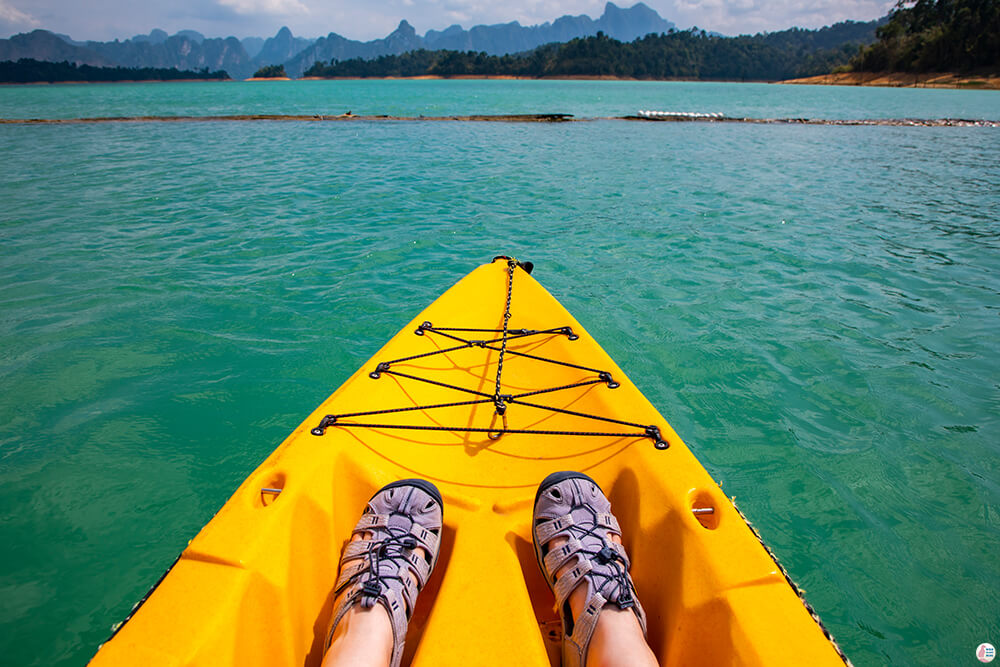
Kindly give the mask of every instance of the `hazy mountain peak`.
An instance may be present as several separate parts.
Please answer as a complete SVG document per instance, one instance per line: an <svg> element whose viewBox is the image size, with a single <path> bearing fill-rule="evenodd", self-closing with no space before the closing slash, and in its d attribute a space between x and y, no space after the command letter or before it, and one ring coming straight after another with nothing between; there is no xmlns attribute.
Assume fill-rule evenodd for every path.
<svg viewBox="0 0 1000 667"><path fill-rule="evenodd" d="M205 36L199 32L192 30L182 30L177 32L174 36L179 37L185 38L196 43L200 44L205 41Z"/></svg>
<svg viewBox="0 0 1000 667"><path fill-rule="evenodd" d="M548 42L565 42L577 37L592 36L601 30L610 37L623 41L630 41L651 33L661 33L677 27L673 23L662 18L657 12L641 2L624 9L611 2L607 2L601 17L595 20L586 15L564 15L553 21L531 26L521 26L517 21L501 24L474 26L467 31L458 26L452 26L443 31L430 30L423 36L426 48L441 49L485 51L493 56L529 50Z"/></svg>
<svg viewBox="0 0 1000 667"><path fill-rule="evenodd" d="M130 40L107 42L78 42L41 30L0 41L0 55L8 54L5 59L28 57L43 60L95 64L112 64L129 67L164 66L185 69L225 69L233 78L243 78L263 65L284 64L290 76L299 76L317 60L361 58L371 59L383 55L393 55L420 48L484 52L495 55L528 51L544 44L595 35L599 31L620 41L630 41L648 34L666 32L675 26L642 2L625 9L607 1L601 17L595 20L586 15L563 16L539 25L523 26L517 21L491 25L477 25L467 30L456 24L441 31L428 30L422 38L407 20L401 20L395 30L384 38L363 42L346 38L332 32L317 40L295 37L287 26L283 26L271 38L248 37L243 40L208 38L193 30L183 30L170 37L161 29L154 29L147 35L137 35Z"/></svg>
<svg viewBox="0 0 1000 667"><path fill-rule="evenodd" d="M392 34L397 34L401 36L416 36L416 32L412 25L410 24L405 19L400 21L400 23Z"/></svg>
<svg viewBox="0 0 1000 667"><path fill-rule="evenodd" d="M155 28L147 35L135 35L130 41L137 42L146 42L154 44L160 44L164 42L168 39L168 35L163 29Z"/></svg>
<svg viewBox="0 0 1000 667"><path fill-rule="evenodd" d="M31 58L36 60L54 62L67 61L78 65L85 64L100 66L105 66L114 64L94 51L77 43L70 43L50 31L42 29L36 29L31 32L17 34L8 39L0 39L0 60L17 60L21 58Z"/></svg>
<svg viewBox="0 0 1000 667"><path fill-rule="evenodd" d="M284 63L313 44L314 40L307 39L294 36L292 32L287 26L282 26L274 36L258 43L243 40L244 49L248 46L255 51L251 56L254 67Z"/></svg>

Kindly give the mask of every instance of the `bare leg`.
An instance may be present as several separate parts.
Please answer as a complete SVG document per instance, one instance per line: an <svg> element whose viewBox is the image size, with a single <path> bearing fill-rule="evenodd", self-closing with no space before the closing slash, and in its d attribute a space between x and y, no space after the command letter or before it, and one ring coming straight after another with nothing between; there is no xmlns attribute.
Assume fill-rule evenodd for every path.
<svg viewBox="0 0 1000 667"><path fill-rule="evenodd" d="M635 613L629 609L622 610L612 605L607 605L601 612L593 633L587 657L587 667L656 667L657 661L646 641ZM582 582L570 593L569 602L574 619L579 617L586 605L587 586ZM572 568L572 560L557 571L556 580ZM564 536L552 540L551 548L555 549L568 541ZM622 540L616 535L609 538L620 545Z"/></svg>
<svg viewBox="0 0 1000 667"><path fill-rule="evenodd" d="M386 609L379 603L367 609L357 605L351 608L342 618L335 629L330 647L323 660L322 667L384 667L390 664L393 645L392 625ZM371 539L371 533L356 534L351 540ZM424 558L427 554L423 548L419 547L413 551Z"/></svg>
<svg viewBox="0 0 1000 667"><path fill-rule="evenodd" d="M368 609L364 609L359 606L352 607L342 618L335 629L331 645L324 658L323 667L357 666L362 667L384 667L390 664L393 643L392 628L387 612L383 606L378 604Z"/></svg>

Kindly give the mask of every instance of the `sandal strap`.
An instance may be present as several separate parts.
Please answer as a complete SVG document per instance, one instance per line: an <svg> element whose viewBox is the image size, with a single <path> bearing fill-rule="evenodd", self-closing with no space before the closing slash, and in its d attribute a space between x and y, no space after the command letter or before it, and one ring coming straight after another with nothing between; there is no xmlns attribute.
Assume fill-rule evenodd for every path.
<svg viewBox="0 0 1000 667"><path fill-rule="evenodd" d="M599 592L591 596L582 612L575 622L572 635L565 639L576 653L585 659L587 650L601 611L608 602Z"/></svg>
<svg viewBox="0 0 1000 667"><path fill-rule="evenodd" d="M429 554L438 554L439 536L427 529L419 525L414 524L410 531L410 535L416 539L425 549Z"/></svg>
<svg viewBox="0 0 1000 667"><path fill-rule="evenodd" d="M365 556L370 552L372 543L367 540L360 540L356 542L349 542L345 548L340 571L334 590L338 594L360 575L371 569L371 563ZM418 583L414 584L412 579L405 575L405 571L400 571L403 587L403 591L408 607L411 612L417 599L417 595L427 582L431 572L431 564L412 551L408 551L393 558L396 560L403 559L416 576ZM357 585L364 584L359 581Z"/></svg>
<svg viewBox="0 0 1000 667"><path fill-rule="evenodd" d="M425 586L431 570L431 566L424 558L412 551L407 551L404 556L409 564L412 571L418 581L417 588L421 589Z"/></svg>
<svg viewBox="0 0 1000 667"><path fill-rule="evenodd" d="M544 545L559 534L575 524L574 518L569 514L564 515L541 523L535 527L535 534L537 539L540 544Z"/></svg>
<svg viewBox="0 0 1000 667"><path fill-rule="evenodd" d="M375 604L381 604L386 610L389 616L393 634L393 650L390 663L391 667L398 667L401 662L408 622L406 611L406 606L396 591L391 588L384 587L378 597L374 598L365 595L364 585L359 582L341 598L341 602L335 610L326 639L324 647L324 652L330 647L335 629L343 617L350 609L359 604L365 607L371 607Z"/></svg>
<svg viewBox="0 0 1000 667"><path fill-rule="evenodd" d="M374 543L373 540L363 539L362 540L352 541L348 542L344 549L341 560L344 562L356 559L362 557L368 553Z"/></svg>
<svg viewBox="0 0 1000 667"><path fill-rule="evenodd" d="M365 514L357 523L351 534L363 534L367 532L373 532L377 529L384 529L389 527L390 516L385 514ZM412 537L431 554L436 554L438 550L439 536L430 530L418 524L413 524L409 532Z"/></svg>
<svg viewBox="0 0 1000 667"><path fill-rule="evenodd" d="M593 568L593 563L589 560L582 560L570 570L564 573L556 580L554 592L556 600L556 609L560 610L572 591L583 581L586 576Z"/></svg>
<svg viewBox="0 0 1000 667"><path fill-rule="evenodd" d="M546 574L551 573L554 575L565 563L576 555L582 548L582 543L576 538L571 538L567 543L557 548L551 550L544 556L544 570Z"/></svg>
<svg viewBox="0 0 1000 667"><path fill-rule="evenodd" d="M381 528L388 528L390 515L384 514L368 513L370 514L363 514L355 526L353 533L361 533L371 531Z"/></svg>
<svg viewBox="0 0 1000 667"><path fill-rule="evenodd" d="M341 569L341 573L334 587L335 593L339 594L357 576L370 569L370 563L365 559L355 559L355 561L349 564L345 562Z"/></svg>
<svg viewBox="0 0 1000 667"><path fill-rule="evenodd" d="M620 528L618 520L613 514L607 513L598 513L596 516L596 524L619 536L621 536Z"/></svg>

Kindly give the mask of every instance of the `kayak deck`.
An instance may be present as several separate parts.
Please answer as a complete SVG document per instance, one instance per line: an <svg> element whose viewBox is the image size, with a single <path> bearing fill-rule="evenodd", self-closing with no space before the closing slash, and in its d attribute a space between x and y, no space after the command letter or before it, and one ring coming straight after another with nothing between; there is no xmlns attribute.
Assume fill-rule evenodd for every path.
<svg viewBox="0 0 1000 667"><path fill-rule="evenodd" d="M559 664L560 627L552 596L535 562L529 528L537 483L554 470L580 470L597 480L610 499L633 563L632 576L648 617L648 641L662 665L844 664L845 660L746 522L669 425L576 320L523 269L498 260L478 268L441 296L351 377L266 459L190 544L152 594L95 657L94 665L318 665L321 660L340 552L368 498L385 483L407 476L433 480L445 499L440 559L410 621L404 665ZM506 432L495 405L500 348L505 348L501 378ZM501 341L507 292L511 294L507 341ZM607 435L558 435L554 432L601 432Z"/></svg>

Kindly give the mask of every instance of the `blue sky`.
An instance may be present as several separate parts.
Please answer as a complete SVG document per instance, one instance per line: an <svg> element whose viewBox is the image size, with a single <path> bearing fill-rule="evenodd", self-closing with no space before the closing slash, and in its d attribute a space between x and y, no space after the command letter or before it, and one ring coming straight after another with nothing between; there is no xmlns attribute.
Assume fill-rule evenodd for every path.
<svg viewBox="0 0 1000 667"><path fill-rule="evenodd" d="M119 40L160 27L172 33L182 29L195 29L209 36L271 36L284 24L298 36L317 37L333 31L349 38L366 40L386 36L403 18L410 22L421 35L428 29L441 29L456 23L466 27L517 20L523 25L542 23L566 14L587 14L596 19L603 11L605 0L508 0L502 3L488 0L303 0L167 0L153 3L149 0L0 0L0 37L43 27L78 39ZM868 20L884 15L895 3L883 0L646 0L646 4L681 27L698 27L729 34L777 30L794 26L814 28L847 19ZM623 7L633 4L632 0L616 2Z"/></svg>

